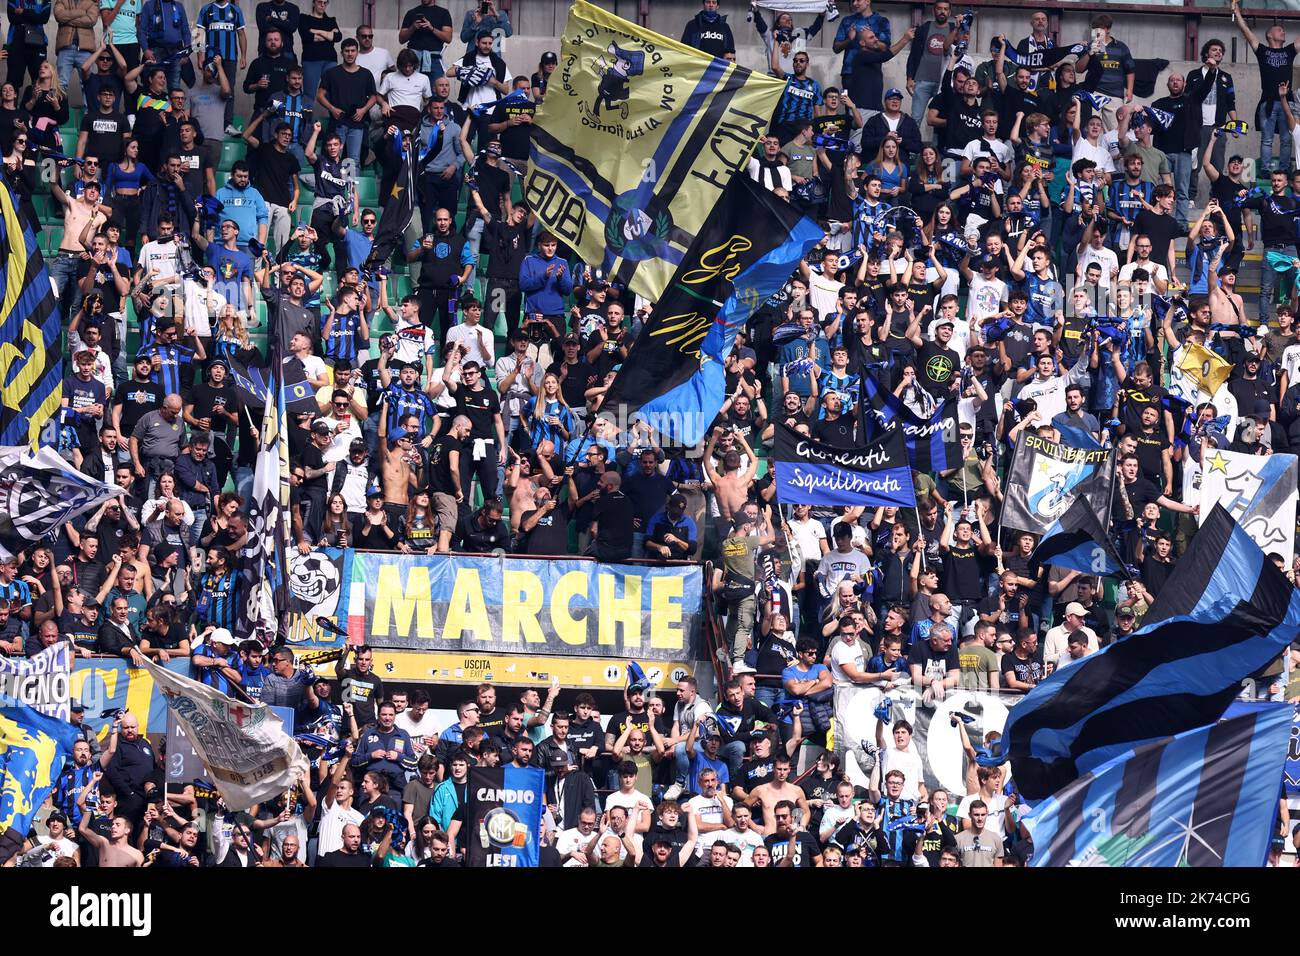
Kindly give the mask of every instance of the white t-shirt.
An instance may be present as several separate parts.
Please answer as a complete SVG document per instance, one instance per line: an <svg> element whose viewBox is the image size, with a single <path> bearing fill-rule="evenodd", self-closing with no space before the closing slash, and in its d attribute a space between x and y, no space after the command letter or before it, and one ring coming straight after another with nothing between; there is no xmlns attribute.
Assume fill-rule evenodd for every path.
<svg viewBox="0 0 1300 956"><path fill-rule="evenodd" d="M824 809L819 828L819 839L824 845L841 826L857 817L857 807L851 803L848 808L842 808L836 803Z"/></svg>
<svg viewBox="0 0 1300 956"><path fill-rule="evenodd" d="M696 796L687 802L686 808L697 814L699 824L723 824L723 810L724 802L729 811L732 805L732 801L720 793L712 797ZM722 830L700 833L696 842L695 853L696 857L701 857L721 838Z"/></svg>
<svg viewBox="0 0 1300 956"><path fill-rule="evenodd" d="M835 312L837 301L840 291L843 287L843 283L827 277L814 270L810 270L809 283L809 303L816 311L819 319Z"/></svg>
<svg viewBox="0 0 1300 956"><path fill-rule="evenodd" d="M844 671L842 665L850 662L861 672L865 672L866 661L862 649L857 643L847 644L841 639L837 639L831 651L832 673L834 684L849 686L853 684Z"/></svg>
<svg viewBox="0 0 1300 956"><path fill-rule="evenodd" d="M363 437L360 426L355 418L350 416L348 422L348 428L341 432L336 432L332 435L331 442L322 452L322 458L326 463L343 461L348 457L350 444L353 440ZM332 417L323 417L313 420L325 422L333 430L341 421Z"/></svg>
<svg viewBox="0 0 1300 956"><path fill-rule="evenodd" d="M400 318L394 329L396 340L396 350L390 362L390 366L400 363L418 363L423 371L423 361L425 354L432 350L436 358L438 351L437 338L431 329L417 321L409 325L400 324Z"/></svg>
<svg viewBox="0 0 1300 956"><path fill-rule="evenodd" d="M805 561L813 560L820 561L821 553L820 541L828 540L824 525L818 520L811 517L802 522L792 518L788 523L790 528L803 555Z"/></svg>
<svg viewBox="0 0 1300 956"><path fill-rule="evenodd" d="M42 846L54 846L55 853L45 858L41 864L41 868L53 868L56 859L63 857L73 857L78 849L78 845L73 841L65 837L56 841L51 839L48 835L42 835L37 839Z"/></svg>
<svg viewBox="0 0 1300 956"><path fill-rule="evenodd" d="M184 301L186 324L194 329L195 335L203 338L212 335L212 328L224 308L228 303L226 297L214 289L205 287L191 279L185 279L183 283Z"/></svg>
<svg viewBox="0 0 1300 956"><path fill-rule="evenodd" d="M468 90L463 105L469 111L475 106L494 101L500 96L489 81ZM475 68L486 70L491 78L495 76L490 57L480 54L476 54L475 61ZM512 83L513 77L507 68L500 81L509 89ZM465 68L461 66L462 76Z"/></svg>
<svg viewBox="0 0 1300 956"><path fill-rule="evenodd" d="M1288 385L1296 384L1298 380L1297 376L1300 372L1300 343L1286 347L1280 358L1280 367L1287 373Z"/></svg>
<svg viewBox="0 0 1300 956"><path fill-rule="evenodd" d="M1008 297L1008 288L1006 282L998 278L987 280L977 271L970 281L967 308L967 315L970 320L983 319L999 314Z"/></svg>
<svg viewBox="0 0 1300 956"><path fill-rule="evenodd" d="M724 842L730 845L739 847L742 853L738 866L743 867L752 867L752 852L757 847L763 845L764 841L762 835L752 828L742 831L733 828L717 832L717 842Z"/></svg>
<svg viewBox="0 0 1300 956"><path fill-rule="evenodd" d="M440 733L439 722L431 710L426 710L419 723L412 719L409 709L396 716L395 726L404 731L412 738L413 742L422 742L421 738L427 736L438 738Z"/></svg>
<svg viewBox="0 0 1300 956"><path fill-rule="evenodd" d="M1118 258L1115 252L1110 249L1104 247L1099 250L1089 245L1078 257L1077 274L1081 276L1085 273L1087 265L1093 262L1097 262L1102 270L1099 285L1103 288L1109 289L1112 270L1118 271Z"/></svg>
<svg viewBox="0 0 1300 956"><path fill-rule="evenodd" d="M1096 164L1098 173L1114 173L1116 169L1111 153L1107 146L1104 136L1099 146L1095 147L1090 144L1086 138L1081 137L1073 146L1071 165L1081 159L1087 159L1092 161Z"/></svg>
<svg viewBox="0 0 1300 956"><path fill-rule="evenodd" d="M395 68L396 64L392 54L385 48L377 47L368 53L358 53L356 63L360 66L369 70L372 74L377 88L379 88L385 70Z"/></svg>
<svg viewBox="0 0 1300 956"><path fill-rule="evenodd" d="M767 182L767 173L756 158L751 158L747 165L747 172L749 176L761 185L774 191L779 188L788 191L792 189L792 181L790 169L784 165L778 165L771 169L772 183Z"/></svg>
<svg viewBox="0 0 1300 956"><path fill-rule="evenodd" d="M919 788L924 779L924 769L922 761L914 746L909 745L909 749L905 751L899 750L891 742L888 747L881 752L881 780L890 770L899 770L905 775L901 798L915 800L919 798Z"/></svg>
<svg viewBox="0 0 1300 956"><path fill-rule="evenodd" d="M430 84L427 76L417 70L410 77L402 75L400 71L388 73L381 81L377 80L378 93L385 97L391 107L411 107L417 110L422 110L424 104L432 95Z"/></svg>
<svg viewBox="0 0 1300 956"><path fill-rule="evenodd" d="M575 860L567 859L568 855L577 850L585 850L598 834L594 829L585 835L576 827L562 831L557 835L555 847L557 852L565 859L563 865L567 867L579 867L585 865Z"/></svg>
<svg viewBox="0 0 1300 956"><path fill-rule="evenodd" d="M1130 262L1122 266L1119 271L1119 281L1124 282L1130 281L1133 273L1140 268L1145 269L1153 280L1159 280L1167 283L1169 278L1166 266L1149 260L1145 265L1137 262Z"/></svg>
<svg viewBox="0 0 1300 956"><path fill-rule="evenodd" d="M986 799L977 793L966 796L960 803L957 815L959 819L966 820L970 819L970 805L977 799L983 800L987 804L988 814L986 825L986 830L994 834L1000 839L1005 837L1004 823L1005 819L1006 796L1000 794Z"/></svg>
<svg viewBox="0 0 1300 956"><path fill-rule="evenodd" d="M642 808L642 816L653 812L653 806L645 795L635 790L629 794L625 794L620 791L611 794L605 801L606 812L615 807L622 807L628 812L629 826L632 818L632 809L639 804Z"/></svg>
<svg viewBox="0 0 1300 956"><path fill-rule="evenodd" d="M319 820L318 843L318 856L341 849L343 845L342 834L344 827L349 824L360 825L364 820L364 814L353 808L344 809L337 801L326 807L323 801Z"/></svg>
<svg viewBox="0 0 1300 956"><path fill-rule="evenodd" d="M179 260L179 244L175 241L163 243L156 240L145 244L139 251L139 264L146 279L152 278L154 285L178 280L180 271ZM150 275L153 270L158 270L158 275Z"/></svg>
<svg viewBox="0 0 1300 956"><path fill-rule="evenodd" d="M472 326L467 323L461 323L451 328L447 333L447 344L452 345L462 345L467 351L463 361L475 361L485 368L493 367L495 362L495 349L493 332L481 323ZM481 340L486 338L486 346Z"/></svg>
<svg viewBox="0 0 1300 956"><path fill-rule="evenodd" d="M320 357L309 354L300 359L303 366L306 378L311 379L316 379L327 376L328 368Z"/></svg>

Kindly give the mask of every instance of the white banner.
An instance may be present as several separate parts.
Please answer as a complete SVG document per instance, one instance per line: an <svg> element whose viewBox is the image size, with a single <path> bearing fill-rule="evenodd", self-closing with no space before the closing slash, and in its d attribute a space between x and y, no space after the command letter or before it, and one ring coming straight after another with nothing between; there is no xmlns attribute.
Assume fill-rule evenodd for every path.
<svg viewBox="0 0 1300 956"><path fill-rule="evenodd" d="M1280 554L1284 560L1284 569L1290 569L1294 558L1297 502L1297 456L1289 454L1262 456L1207 449L1203 456L1200 474L1200 523L1212 512L1214 503L1221 504L1266 554Z"/></svg>
<svg viewBox="0 0 1300 956"><path fill-rule="evenodd" d="M929 706L923 704L921 694L909 685L886 692L892 704L890 724L904 718L913 726L913 745L924 763L926 788L944 787L959 799L967 793L966 778L967 762L959 731L950 718L953 713L975 718L965 725L968 738L975 748L986 747L985 738L990 731L1001 733L1011 708L1023 695L958 689L949 691L944 699ZM875 745L878 720L874 713L883 693L877 687L837 687L835 695L835 737L837 750L861 754L863 744ZM858 760L844 760L849 779L854 785L868 786L868 775L863 773ZM890 728L886 726L884 736L887 745L893 744Z"/></svg>
<svg viewBox="0 0 1300 956"><path fill-rule="evenodd" d="M285 731L281 720L269 707L236 701L200 683L165 670L146 659L145 663L168 707L186 733L227 805L233 810L245 810L259 802L277 797L296 784L309 765L293 738Z"/></svg>
<svg viewBox="0 0 1300 956"><path fill-rule="evenodd" d="M18 658L0 657L0 697L11 698L29 706L43 714L67 721L70 717L72 650L70 643L63 642L44 649L32 657Z"/></svg>
<svg viewBox="0 0 1300 956"><path fill-rule="evenodd" d="M828 4L827 0L759 0L755 5L767 10L797 14L825 14L835 9L834 4Z"/></svg>

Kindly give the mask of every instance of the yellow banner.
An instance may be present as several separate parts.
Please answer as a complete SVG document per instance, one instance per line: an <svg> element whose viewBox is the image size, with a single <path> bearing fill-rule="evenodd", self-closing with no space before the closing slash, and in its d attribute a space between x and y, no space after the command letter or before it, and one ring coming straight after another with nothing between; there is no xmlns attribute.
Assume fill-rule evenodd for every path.
<svg viewBox="0 0 1300 956"><path fill-rule="evenodd" d="M618 690L627 684L626 660L618 659L395 651L373 648L375 670L387 681L474 684L486 681L512 686L545 688L557 676L563 687L592 690ZM679 679L695 673L695 665L690 663L642 662L647 677L657 689L672 690ZM334 679L334 663L316 665L316 673Z"/></svg>
<svg viewBox="0 0 1300 956"><path fill-rule="evenodd" d="M530 168L523 196L541 221L586 262L603 266L607 278L657 300L733 174L745 166L779 102L785 82L706 55L578 0L572 6L560 45L559 64L535 117Z"/></svg>
<svg viewBox="0 0 1300 956"><path fill-rule="evenodd" d="M1191 345L1186 348L1184 356L1178 367L1187 377L1191 378L1206 395L1212 397L1229 377L1233 369L1233 365L1214 352L1200 345Z"/></svg>

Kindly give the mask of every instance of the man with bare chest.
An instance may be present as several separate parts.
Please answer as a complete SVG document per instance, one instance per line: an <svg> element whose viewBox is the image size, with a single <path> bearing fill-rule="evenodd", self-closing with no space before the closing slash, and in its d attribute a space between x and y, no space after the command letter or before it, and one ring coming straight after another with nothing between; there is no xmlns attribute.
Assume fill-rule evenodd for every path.
<svg viewBox="0 0 1300 956"><path fill-rule="evenodd" d="M115 816L112 820L109 835L106 839L90 828L92 814L84 811L78 826L78 831L83 838L96 848L98 855L98 865L102 868L124 868L141 867L143 863L143 854L129 843L133 824L124 816ZM92 778L92 787L103 775L97 771Z"/></svg>
<svg viewBox="0 0 1300 956"><path fill-rule="evenodd" d="M706 476L712 486L719 512L719 539L724 537L749 497L749 491L756 473L758 460L744 436L737 432L727 432L720 427L715 428L704 451L703 464ZM722 470L720 474L714 464L715 447L724 450L721 458ZM734 448L737 443L743 448L746 468L742 469L742 453Z"/></svg>
<svg viewBox="0 0 1300 956"><path fill-rule="evenodd" d="M767 821L775 820L775 806L782 801L788 801L794 804L800 812L800 820L805 828L811 818L811 814L806 795L802 788L790 782L791 759L786 753L775 756L773 763L773 779L755 788L750 795L750 803L758 802L762 807L762 820Z"/></svg>

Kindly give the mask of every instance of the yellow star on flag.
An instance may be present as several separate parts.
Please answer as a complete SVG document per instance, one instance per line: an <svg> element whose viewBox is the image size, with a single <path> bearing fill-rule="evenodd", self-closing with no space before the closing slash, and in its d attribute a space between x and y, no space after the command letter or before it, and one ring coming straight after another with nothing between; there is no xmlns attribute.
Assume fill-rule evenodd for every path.
<svg viewBox="0 0 1300 956"><path fill-rule="evenodd" d="M1226 474L1226 468L1227 462L1221 453L1216 452L1214 456L1209 459L1210 471L1219 471Z"/></svg>

